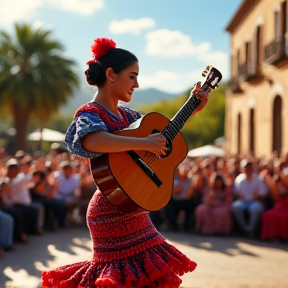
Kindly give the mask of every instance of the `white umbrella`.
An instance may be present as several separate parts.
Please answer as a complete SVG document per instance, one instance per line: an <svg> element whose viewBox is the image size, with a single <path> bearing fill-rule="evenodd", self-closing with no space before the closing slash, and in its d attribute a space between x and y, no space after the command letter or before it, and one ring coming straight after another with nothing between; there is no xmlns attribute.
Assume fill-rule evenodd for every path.
<svg viewBox="0 0 288 288"><path fill-rule="evenodd" d="M29 134L28 135L27 137L29 141L39 141L44 140L42 141L56 142L60 142L64 141L66 135L58 131L49 129L47 128L43 128L41 133L40 129L37 129L33 132Z"/></svg>
<svg viewBox="0 0 288 288"><path fill-rule="evenodd" d="M190 157L203 157L212 156L221 157L225 156L226 153L225 150L219 148L212 145L205 145L205 146L193 149L189 151L187 156Z"/></svg>

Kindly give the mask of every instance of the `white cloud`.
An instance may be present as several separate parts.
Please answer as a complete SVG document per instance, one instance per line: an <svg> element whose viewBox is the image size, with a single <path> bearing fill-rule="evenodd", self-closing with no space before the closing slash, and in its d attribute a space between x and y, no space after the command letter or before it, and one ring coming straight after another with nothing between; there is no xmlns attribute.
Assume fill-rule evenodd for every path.
<svg viewBox="0 0 288 288"><path fill-rule="evenodd" d="M139 81L140 89L155 88L165 92L174 93L181 93L187 90L192 88L199 80L203 86L206 79L201 76L203 71L206 67L204 64L203 69L197 69L188 73L180 73L162 70L160 70L153 74L149 75L139 75ZM228 61L224 62L220 65L212 65L222 73L223 79L228 79ZM209 64L207 61L207 65Z"/></svg>
<svg viewBox="0 0 288 288"><path fill-rule="evenodd" d="M156 30L147 34L146 37L147 41L146 52L149 55L159 55L169 57L193 55L196 51L196 47L192 43L190 37L186 35L179 31L173 31L166 29L162 29L160 30Z"/></svg>
<svg viewBox="0 0 288 288"><path fill-rule="evenodd" d="M104 0L46 0L48 4L49 4L59 9L65 10L84 15L92 15L95 11L103 8L104 6Z"/></svg>
<svg viewBox="0 0 288 288"><path fill-rule="evenodd" d="M146 54L150 55L166 57L183 57L187 56L192 57L203 62L214 62L221 63L222 61L226 62L227 55L220 51L213 51L209 42L203 42L197 45L193 43L190 36L186 35L179 31L173 31L166 29L161 29L148 33L146 36L147 43L146 48Z"/></svg>
<svg viewBox="0 0 288 288"><path fill-rule="evenodd" d="M109 31L112 33L117 34L130 33L136 35L140 35L141 31L146 29L153 28L156 24L154 20L146 17L147 18L135 19L126 19L119 21L115 20L110 23L109 27Z"/></svg>
<svg viewBox="0 0 288 288"><path fill-rule="evenodd" d="M139 75L139 84L141 89L152 88L156 88L162 91L173 93L181 93L188 89L193 87L196 82L201 80L202 70L190 72L191 73L177 73L169 71L160 70L155 73L151 75L147 76L143 75L144 76Z"/></svg>
<svg viewBox="0 0 288 288"><path fill-rule="evenodd" d="M26 1L18 0L1 0L0 3L0 22L3 23L7 24L8 23L12 23L16 21L28 20L32 18L36 15L37 15L37 9L43 5L41 1L35 0L24 0Z"/></svg>
<svg viewBox="0 0 288 288"><path fill-rule="evenodd" d="M80 14L85 15L92 15L95 11L104 8L104 0L24 0L0 0L0 22L3 23L8 24L25 20L30 20L37 16L37 10L45 5L49 5L58 9L69 11Z"/></svg>

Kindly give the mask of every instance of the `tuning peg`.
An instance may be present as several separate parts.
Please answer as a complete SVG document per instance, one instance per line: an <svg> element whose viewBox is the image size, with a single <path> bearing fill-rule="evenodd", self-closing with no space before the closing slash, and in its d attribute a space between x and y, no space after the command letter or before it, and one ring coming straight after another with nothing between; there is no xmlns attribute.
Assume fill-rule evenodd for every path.
<svg viewBox="0 0 288 288"><path fill-rule="evenodd" d="M206 67L206 71L208 72L212 69L212 65L210 65Z"/></svg>
<svg viewBox="0 0 288 288"><path fill-rule="evenodd" d="M219 84L216 84L215 87L216 90L219 86Z"/></svg>
<svg viewBox="0 0 288 288"><path fill-rule="evenodd" d="M207 71L203 71L202 73L202 77L206 77L207 75Z"/></svg>

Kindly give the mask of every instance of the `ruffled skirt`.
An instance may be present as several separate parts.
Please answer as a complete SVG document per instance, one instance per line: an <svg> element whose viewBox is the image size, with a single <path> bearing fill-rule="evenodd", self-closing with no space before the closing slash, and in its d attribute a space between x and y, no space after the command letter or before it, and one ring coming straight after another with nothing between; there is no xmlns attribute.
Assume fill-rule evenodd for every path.
<svg viewBox="0 0 288 288"><path fill-rule="evenodd" d="M144 211L136 213L122 213L109 203L101 193L97 190L91 200L87 212L87 220L93 245L94 254L92 260L72 264L60 267L54 270L42 272L42 288L135 288L153 287L162 288L178 288L181 282L180 276L187 272L193 271L196 267L196 263L189 259L172 245L168 244L155 228L150 219L148 212Z"/></svg>

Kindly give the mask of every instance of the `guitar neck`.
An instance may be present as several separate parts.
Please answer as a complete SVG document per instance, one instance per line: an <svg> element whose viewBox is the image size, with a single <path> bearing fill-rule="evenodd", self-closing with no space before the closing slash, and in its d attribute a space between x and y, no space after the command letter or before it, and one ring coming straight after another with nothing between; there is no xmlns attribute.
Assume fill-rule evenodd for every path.
<svg viewBox="0 0 288 288"><path fill-rule="evenodd" d="M167 126L165 127L161 133L166 139L173 140L177 134L182 128L191 115L197 107L201 102L201 101L197 96L197 92L195 95L191 92L190 96L184 104L171 120ZM201 88L201 90L209 92L211 91L211 88L206 84L204 84Z"/></svg>

